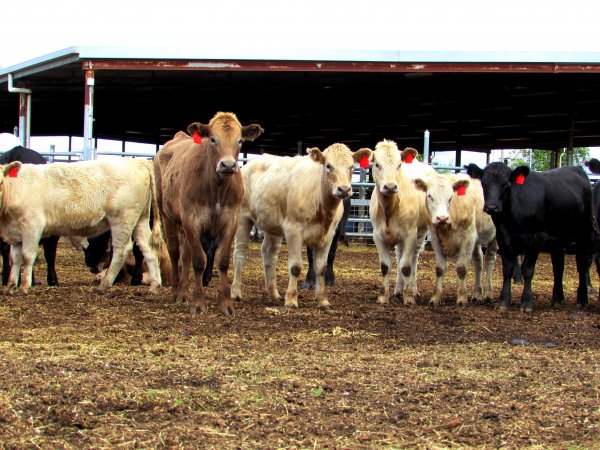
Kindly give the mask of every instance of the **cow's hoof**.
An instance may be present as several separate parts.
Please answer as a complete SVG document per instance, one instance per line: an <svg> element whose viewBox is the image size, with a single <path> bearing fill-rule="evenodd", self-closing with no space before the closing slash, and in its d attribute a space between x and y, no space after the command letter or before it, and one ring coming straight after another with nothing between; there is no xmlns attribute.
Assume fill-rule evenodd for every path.
<svg viewBox="0 0 600 450"><path fill-rule="evenodd" d="M504 304L499 304L497 307L498 311L503 312L509 311L508 310L508 306Z"/></svg>
<svg viewBox="0 0 600 450"><path fill-rule="evenodd" d="M533 308L531 306L523 307L522 305L521 310L524 313L531 313L533 312Z"/></svg>
<svg viewBox="0 0 600 450"><path fill-rule="evenodd" d="M219 307L219 312L226 316L233 316L235 315L235 311L233 307L234 306L229 305L227 306L223 306Z"/></svg>
<svg viewBox="0 0 600 450"><path fill-rule="evenodd" d="M320 304L318 305L318 309L324 311L330 311L332 310L332 306L328 303L323 303L325 304Z"/></svg>
<svg viewBox="0 0 600 450"><path fill-rule="evenodd" d="M384 296L379 296L377 300L377 303L383 305L387 305L389 302L388 298Z"/></svg>
<svg viewBox="0 0 600 450"><path fill-rule="evenodd" d="M199 314L203 315L207 313L208 311L208 309L206 305L192 305L190 308L190 315L195 315Z"/></svg>

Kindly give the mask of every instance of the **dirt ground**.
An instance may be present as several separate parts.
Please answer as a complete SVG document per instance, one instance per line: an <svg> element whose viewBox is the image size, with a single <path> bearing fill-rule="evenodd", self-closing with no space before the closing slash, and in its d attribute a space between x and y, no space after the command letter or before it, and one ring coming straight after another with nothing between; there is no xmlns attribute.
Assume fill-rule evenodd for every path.
<svg viewBox="0 0 600 450"><path fill-rule="evenodd" d="M58 258L59 288L34 287L29 296L0 296L0 440L3 448L324 448L347 449L378 448L600 448L600 317L596 297L586 311L575 308L576 278L573 257L569 256L565 284L567 303L562 309L550 308L551 273L548 255L541 256L534 282L534 314L521 314L517 303L503 314L490 305L454 306L453 265L448 268L445 303L434 311L426 305L433 289L434 267L432 252L423 252L419 270L420 305L406 308L396 300L386 307L375 304L381 281L376 248L359 245L339 248L336 287L331 290L332 313L318 311L312 292L301 290L298 310L289 311L264 297L258 244L253 244L244 276L245 300L237 304L234 318L217 314L215 280L207 293L212 305L207 316L190 317L185 306L167 302L168 288L163 288L160 295L150 295L146 287L115 286L111 298L93 292L93 276L84 268L83 256L60 242ZM280 292L287 283L285 246L278 269ZM493 285L498 295L501 262L499 258ZM39 278L46 278L42 261L35 267ZM515 286L513 293L518 300L522 286Z"/></svg>

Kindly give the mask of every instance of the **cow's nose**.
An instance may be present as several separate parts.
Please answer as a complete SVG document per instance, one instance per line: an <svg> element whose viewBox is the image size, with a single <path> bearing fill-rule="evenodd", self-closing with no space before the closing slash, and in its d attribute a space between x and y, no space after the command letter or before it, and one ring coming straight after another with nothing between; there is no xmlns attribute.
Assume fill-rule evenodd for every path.
<svg viewBox="0 0 600 450"><path fill-rule="evenodd" d="M484 207L484 212L491 214L497 211L497 205L491 205L485 204Z"/></svg>
<svg viewBox="0 0 600 450"><path fill-rule="evenodd" d="M222 173L224 172L226 173L230 173L234 172L237 168L237 161L233 160L221 160L219 163L217 171Z"/></svg>
<svg viewBox="0 0 600 450"><path fill-rule="evenodd" d="M343 199L348 198L351 194L352 190L351 186L347 185L345 186L339 186L337 187L337 191L336 193L338 197Z"/></svg>
<svg viewBox="0 0 600 450"><path fill-rule="evenodd" d="M443 225L448 223L449 217L447 216L437 216L436 219L436 223L440 225Z"/></svg>
<svg viewBox="0 0 600 450"><path fill-rule="evenodd" d="M393 183L388 183L383 186L383 189L384 193L389 194L393 194L398 192L398 188L397 184Z"/></svg>

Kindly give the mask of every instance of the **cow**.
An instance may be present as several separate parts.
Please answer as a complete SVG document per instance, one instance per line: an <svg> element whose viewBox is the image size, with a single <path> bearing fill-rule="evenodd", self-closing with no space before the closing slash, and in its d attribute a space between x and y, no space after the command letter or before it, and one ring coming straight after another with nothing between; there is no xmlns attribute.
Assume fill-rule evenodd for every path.
<svg viewBox="0 0 600 450"><path fill-rule="evenodd" d="M46 159L40 154L33 150L18 145L0 155L0 165L5 165L14 161L19 161L26 164L47 164ZM51 236L41 240L40 243L43 247L44 255L47 265L47 282L48 286L58 286L58 281L55 266L57 247L60 236ZM2 256L3 267L2 268L2 282L3 286L7 286L10 273L10 246L0 239L0 252ZM19 142L15 137L9 134L2 142L15 143L9 139L11 137Z"/></svg>
<svg viewBox="0 0 600 450"><path fill-rule="evenodd" d="M242 126L234 113L218 112L207 125L195 121L187 127L188 134L181 131L159 151L154 161L157 181L159 188L159 206L166 234L166 240L172 266L172 276L171 299L182 303L186 298L189 285L188 273L191 258L194 274L194 285L190 308L190 314L207 313L207 304L205 300L202 279L205 270L212 272L212 268L207 268L207 253L213 251L219 274L218 310L225 315L234 314L227 274L233 239L239 219L240 204L245 191L238 165L238 156L243 142L256 140L265 130L258 124Z"/></svg>
<svg viewBox="0 0 600 450"><path fill-rule="evenodd" d="M242 271L245 263L250 231L254 224L265 233L261 249L263 262L265 288L271 300L277 303L280 299L276 279L276 264L282 240L285 236L288 249L288 265L289 277L284 306L290 308L298 308L297 281L302 269L302 246L306 245L314 248L314 267L317 275L315 293L318 309L332 309L324 286L324 274L325 262L336 227L343 214L343 201L352 195L351 178L354 164L362 159L363 155L369 157L371 150L361 149L353 153L345 144L334 143L322 151L316 147L307 149L308 156L284 157L265 154L253 159L242 168L245 191L238 228L236 233L233 259L234 263L234 277L232 287L232 297L238 300L242 298Z"/></svg>
<svg viewBox="0 0 600 450"><path fill-rule="evenodd" d="M106 276L98 288L103 293L111 286L132 246L131 239L132 234L145 257L150 273L152 293L157 292L161 283L156 256L153 247L159 241L160 223L156 216L152 230L149 225L150 204L156 201L153 167L150 162L142 159L125 159L116 161L91 161L42 165L23 164L17 161L0 167L2 203L0 210L0 237L11 245L11 258L13 262L7 288L9 293L15 293L22 265L21 293L25 294L30 290L32 269L40 239L51 236L93 236L110 229L113 241L113 257Z"/></svg>
<svg viewBox="0 0 600 450"><path fill-rule="evenodd" d="M400 152L395 142L388 140L378 142L372 155L372 173L376 185L370 201L370 217L373 224L373 238L378 251L382 276L382 288L377 301L381 304L387 304L389 300L389 279L392 262L391 257L391 248L396 247L397 275L394 296L402 294L404 305L416 304L415 298L419 296L416 281L417 261L424 244L424 240L428 230L429 217L425 204L425 194L416 188L413 180L435 172L431 167L414 159L418 151L409 147Z"/></svg>
<svg viewBox="0 0 600 450"><path fill-rule="evenodd" d="M325 276L325 285L330 287L335 285L335 274L333 268L338 244L343 237L345 228L351 211L351 198L349 197L343 201L343 213L335 232L333 238L327 257ZM314 289L315 287L316 279L314 265L314 251L312 247L307 247L307 252L308 268L305 281L301 286L302 288L309 289Z"/></svg>
<svg viewBox="0 0 600 450"><path fill-rule="evenodd" d="M524 284L521 300L521 311L533 312L533 296L531 284L538 255L541 250L549 251L551 257L554 279L552 306L559 306L564 302L563 280L565 248L574 242L576 248L576 262L579 279L577 294L577 307L585 307L588 302L588 293L586 285L586 276L597 239L592 210L592 197L589 179L581 167L568 166L543 172L532 171L526 166L520 166L512 170L505 163L493 162L482 169L473 163L468 166L467 172L470 176L481 180L484 196L484 211L491 215L496 229L498 243L503 265L503 283L499 301L499 308L506 311L511 301L511 278L517 255L524 255L521 267Z"/></svg>
<svg viewBox="0 0 600 450"><path fill-rule="evenodd" d="M443 294L443 280L448 257L456 257L456 270L459 281L456 304L465 306L469 304L466 282L467 266L472 259L474 268L474 286L473 301L493 301L492 276L496 258L497 244L495 237L495 228L490 216L483 211L483 192L479 180L469 179L464 175L446 174L435 174L423 179L419 178L414 181L416 186L426 193L426 206L430 216L429 233L436 259L436 286L430 301L431 305L438 306ZM486 278L485 286L482 285L483 253L482 247L486 248L485 258Z"/></svg>
<svg viewBox="0 0 600 450"><path fill-rule="evenodd" d="M600 182L596 181L592 189L592 193L593 211L595 215L596 219L596 226L600 228ZM600 160L593 158L585 163L593 174L600 174ZM600 252L597 248L594 254L594 259L598 275L600 278ZM588 290L590 290L591 285L591 281L588 277ZM600 300L600 291L598 294Z"/></svg>

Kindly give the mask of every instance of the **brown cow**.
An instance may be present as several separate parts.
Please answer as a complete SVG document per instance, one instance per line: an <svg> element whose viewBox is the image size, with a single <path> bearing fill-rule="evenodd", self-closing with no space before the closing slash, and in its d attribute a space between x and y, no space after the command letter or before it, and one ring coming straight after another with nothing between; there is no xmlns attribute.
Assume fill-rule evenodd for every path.
<svg viewBox="0 0 600 450"><path fill-rule="evenodd" d="M183 132L178 132L158 153L154 161L157 184L159 188L158 200L172 266L172 298L177 302L182 302L186 297L189 285L188 272L191 257L195 280L190 310L191 314L207 311L202 282L202 276L207 264L206 249L218 245L215 255L215 261L219 272L218 307L221 312L227 315L234 313L227 274L233 238L239 219L240 206L244 191L242 179L238 167L238 157L243 141L254 141L264 130L257 124L242 126L234 114L218 112L207 125L196 122L188 125L188 133L198 136L194 138ZM182 267L177 267L181 257Z"/></svg>

